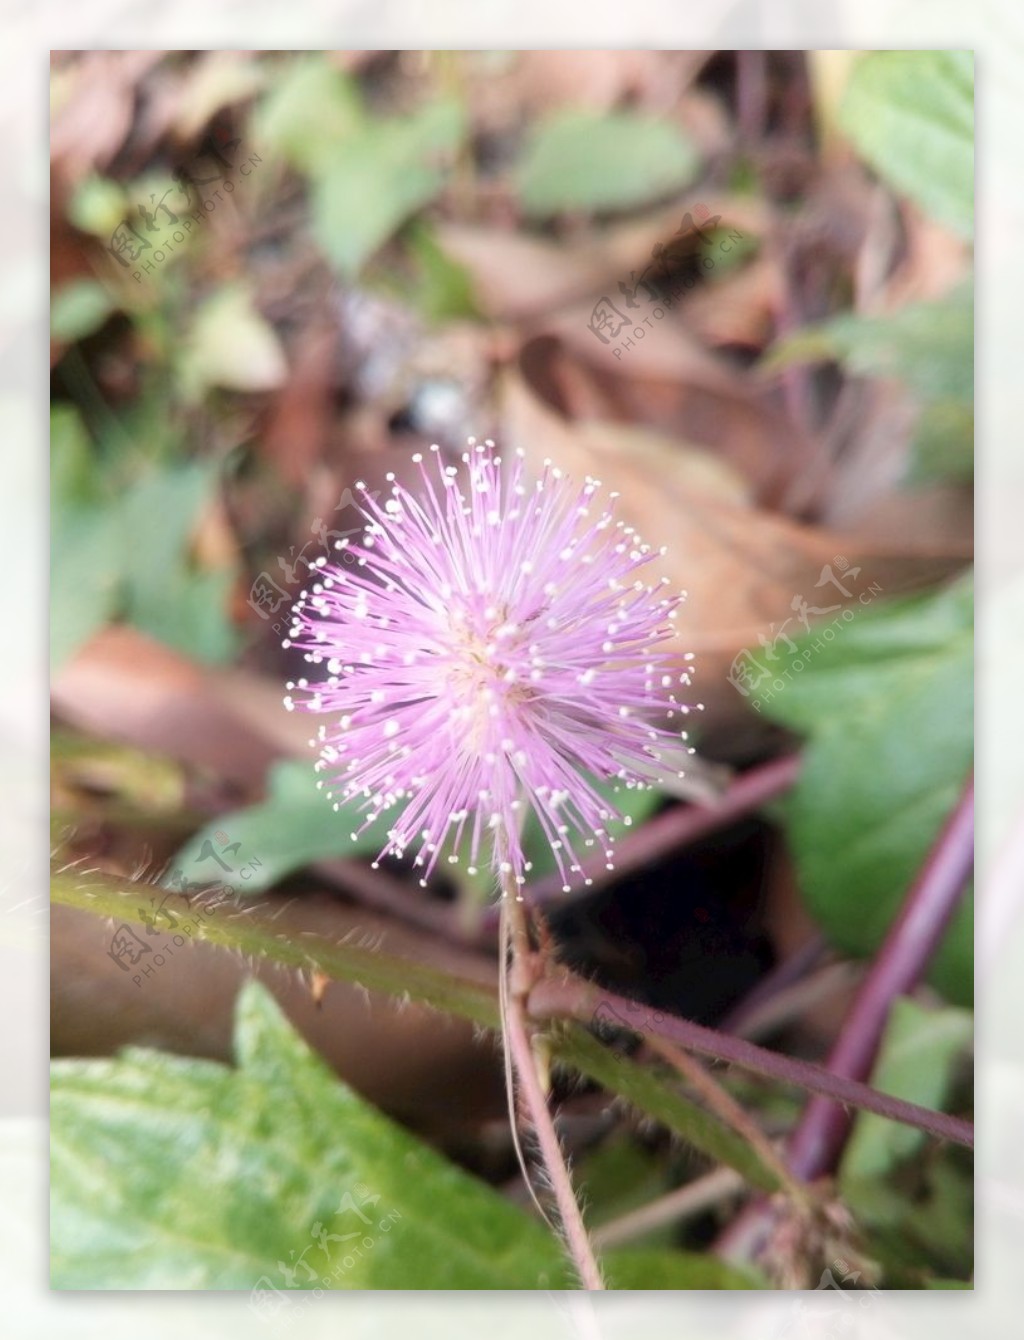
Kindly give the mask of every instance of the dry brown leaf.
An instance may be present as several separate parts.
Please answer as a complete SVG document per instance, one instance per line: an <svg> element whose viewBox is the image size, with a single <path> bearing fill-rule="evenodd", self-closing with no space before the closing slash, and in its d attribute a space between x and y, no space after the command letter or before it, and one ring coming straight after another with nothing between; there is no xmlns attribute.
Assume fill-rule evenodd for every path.
<svg viewBox="0 0 1024 1340"><path fill-rule="evenodd" d="M556 242L507 229L441 222L436 234L443 249L468 270L473 279L475 294L485 312L497 320L520 320L540 314L597 290L607 276L608 260L602 248L587 243L570 249Z"/></svg>
<svg viewBox="0 0 1024 1340"><path fill-rule="evenodd" d="M217 687L217 672L205 668L131 627L116 624L97 633L54 678L51 691L52 708L66 721L96 735L120 741L208 769L258 793L268 766L286 752L272 741L272 730L261 736L232 706L229 695Z"/></svg>
<svg viewBox="0 0 1024 1340"><path fill-rule="evenodd" d="M606 403L615 404L618 417L676 436L684 435L688 444L713 450L748 480L758 501L780 506L792 480L804 473L813 457L813 447L780 406L777 395L750 377L735 370L688 335L683 327L657 326L650 337L615 361L606 346L600 346L584 323L567 319L556 322L565 345L595 368ZM520 369L535 394L562 413L572 413L560 394L566 382L563 348L549 335L530 342L521 350Z"/></svg>
<svg viewBox="0 0 1024 1340"><path fill-rule="evenodd" d="M680 317L694 334L707 345L744 345L756 350L764 349L774 336L776 315L783 298L783 280L776 257L762 256L720 280L697 289L680 302Z"/></svg>
<svg viewBox="0 0 1024 1340"><path fill-rule="evenodd" d="M64 185L75 185L90 173L105 168L123 146L133 127L136 88L143 75L165 57L160 51L92 51L78 54L74 62L54 70L57 105L53 115L50 140L51 166Z"/></svg>
<svg viewBox="0 0 1024 1340"><path fill-rule="evenodd" d="M470 273L479 302L487 315L501 321L525 321L558 311L568 304L578 307L574 320L582 313L584 329L596 301L604 294L617 295L619 281L629 283L632 273L639 275L651 261L654 248L672 238L686 218L702 210L750 238L762 237L771 224L771 212L762 202L751 198L703 193L648 212L641 217L596 230L578 231L567 241L556 241L513 228L441 222L436 232L442 247Z"/></svg>
<svg viewBox="0 0 1024 1340"><path fill-rule="evenodd" d="M297 339L290 359L287 381L276 397L268 425L262 439L263 450L274 463L285 482L301 485L324 448L334 391L334 365L337 346L337 335L333 327L325 321L313 320Z"/></svg>
<svg viewBox="0 0 1024 1340"><path fill-rule="evenodd" d="M247 99L262 87L263 75L252 53L237 51L219 50L201 52L180 84L178 100L172 123L174 135L180 141L188 141L199 135L213 117L225 107Z"/></svg>
<svg viewBox="0 0 1024 1340"><path fill-rule="evenodd" d="M886 596L924 586L954 571L962 561L932 546L876 545L857 536L799 524L765 510L717 497L698 487L689 453L670 450L624 452L616 435L568 421L542 402L518 373L508 373L502 392L502 441L508 448L521 447L535 467L548 455L572 476L597 475L608 488L621 492L621 512L651 546L667 546L667 556L651 569L689 593L678 622L678 647L696 655L695 693L705 705L705 718L697 723L703 738L751 720L745 699L727 679L734 658L746 648L757 649L762 635L772 640L789 620L796 631L793 600L803 596L812 606L823 568L839 557L863 569L866 581L878 582ZM743 746L742 730L735 729L729 747ZM829 603L846 603L829 588Z"/></svg>
<svg viewBox="0 0 1024 1340"><path fill-rule="evenodd" d="M609 110L627 101L639 110L664 114L673 110L713 52L707 51L610 50L536 50L516 52L503 66L496 66L493 58L482 52L470 70L473 85L471 99L476 121L485 128L499 128L519 122L531 122L550 109L565 107L583 107L593 110Z"/></svg>

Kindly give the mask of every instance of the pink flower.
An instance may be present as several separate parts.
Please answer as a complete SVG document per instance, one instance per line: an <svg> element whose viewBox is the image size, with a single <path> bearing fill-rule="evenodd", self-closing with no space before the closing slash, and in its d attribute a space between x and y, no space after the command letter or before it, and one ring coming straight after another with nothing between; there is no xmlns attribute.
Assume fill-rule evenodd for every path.
<svg viewBox="0 0 1024 1340"><path fill-rule="evenodd" d="M284 702L324 716L314 743L334 807L361 799L366 826L386 811L396 813L384 852L401 856L412 848L428 876L444 848L452 862L467 845L473 873L483 848L498 870L522 884L530 870L519 837L527 805L535 809L564 880L580 869L579 848L600 843L610 864L609 805L592 784L596 777L641 787L678 752L686 733L660 724L689 709L676 703L673 687L689 681L664 650L680 600L639 576L655 555L598 498L599 481L588 477L580 490L547 461L541 479L528 481L520 451L507 471L492 444L471 442L461 471L437 458L434 472L417 453L423 487L412 493L388 475L392 495L380 504L358 483L367 524L360 545L341 540L346 566L318 559L314 581L295 604L288 640L328 677L286 686L302 695Z"/></svg>

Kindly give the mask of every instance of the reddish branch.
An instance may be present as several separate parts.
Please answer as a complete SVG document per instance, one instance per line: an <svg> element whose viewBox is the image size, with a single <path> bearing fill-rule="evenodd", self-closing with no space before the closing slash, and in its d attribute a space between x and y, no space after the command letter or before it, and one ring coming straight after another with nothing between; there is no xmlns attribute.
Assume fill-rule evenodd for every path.
<svg viewBox="0 0 1024 1340"><path fill-rule="evenodd" d="M749 1070L920 1129L937 1138L973 1147L973 1126L969 1122L891 1097L858 1081L831 1073L821 1066L765 1049L755 1044L631 1001L569 974L542 978L529 993L529 1012L536 1018L564 1017L587 1023L606 1021L619 1024L649 1038L661 1038L694 1052L738 1065Z"/></svg>
<svg viewBox="0 0 1024 1340"><path fill-rule="evenodd" d="M826 1064L828 1070L847 1079L864 1079L871 1072L893 1001L911 991L922 979L959 903L973 865L974 837L974 792L972 779L940 834L860 988ZM837 1104L818 1097L809 1103L790 1144L789 1161L793 1172L808 1180L832 1170L850 1129L852 1115Z"/></svg>
<svg viewBox="0 0 1024 1340"><path fill-rule="evenodd" d="M826 1065L837 1082L854 1083L871 1071L893 1000L911 990L921 980L961 898L973 863L974 811L973 778L967 784L959 802L943 828L858 993ZM837 1164L853 1117L834 1101L816 1097L808 1105L791 1141L787 1157L792 1172L808 1181L829 1172ZM775 1216L764 1202L755 1203L730 1226L716 1246L721 1255L734 1258L755 1255L765 1241Z"/></svg>

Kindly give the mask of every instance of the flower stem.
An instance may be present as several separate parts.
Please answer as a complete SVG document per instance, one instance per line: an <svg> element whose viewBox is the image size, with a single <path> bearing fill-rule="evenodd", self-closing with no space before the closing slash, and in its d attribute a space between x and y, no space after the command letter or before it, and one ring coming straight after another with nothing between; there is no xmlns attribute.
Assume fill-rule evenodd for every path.
<svg viewBox="0 0 1024 1340"><path fill-rule="evenodd" d="M508 929L507 941L510 949L510 964L502 963L502 972L508 971L508 991L503 993L503 1024L520 1093L534 1129L540 1154L553 1192L566 1244L586 1290L601 1290L605 1287L571 1182L568 1169L554 1125L538 1070L526 1005L531 985L531 953L528 926L522 897L512 877L502 877L502 913Z"/></svg>

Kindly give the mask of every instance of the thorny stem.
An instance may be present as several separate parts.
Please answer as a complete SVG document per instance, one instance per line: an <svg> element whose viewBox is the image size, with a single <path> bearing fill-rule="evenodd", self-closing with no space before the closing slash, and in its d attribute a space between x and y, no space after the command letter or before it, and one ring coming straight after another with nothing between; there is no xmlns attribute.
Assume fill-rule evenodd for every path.
<svg viewBox="0 0 1024 1340"><path fill-rule="evenodd" d="M613 1019L647 1039L660 1038L690 1050L767 1076L925 1131L930 1135L973 1148L973 1125L966 1121L895 1098L858 1081L835 1075L818 1065L766 1049L744 1039L732 1036L637 1003L567 973L542 977L532 989L528 1001L529 1012L536 1020L554 1017L570 1018L590 1024L602 1006L605 1019Z"/></svg>
<svg viewBox="0 0 1024 1340"><path fill-rule="evenodd" d="M502 875L502 912L508 932L510 964L502 963L502 972L508 972L508 989L503 994L503 1023L520 1092L533 1125L539 1150L555 1199L566 1244L585 1288L602 1291L605 1287L573 1188L537 1068L526 1004L531 985L531 953L528 927L522 896L511 875Z"/></svg>

